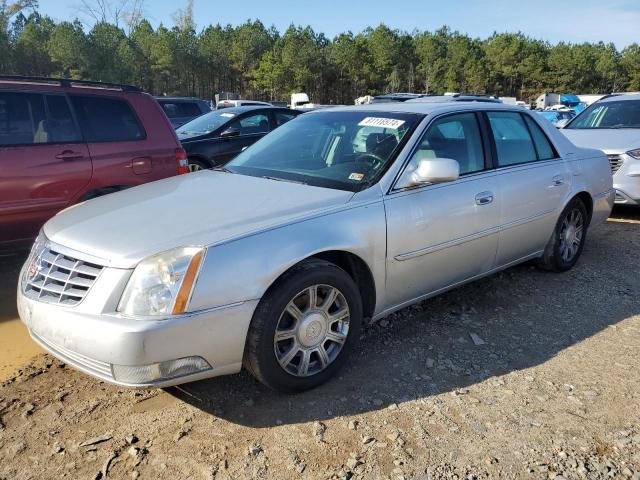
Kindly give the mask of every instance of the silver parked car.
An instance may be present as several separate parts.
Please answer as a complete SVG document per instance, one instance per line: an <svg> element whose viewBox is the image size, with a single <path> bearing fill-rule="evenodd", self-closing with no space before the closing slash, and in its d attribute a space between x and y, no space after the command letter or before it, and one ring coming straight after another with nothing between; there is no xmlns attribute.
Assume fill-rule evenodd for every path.
<svg viewBox="0 0 640 480"><path fill-rule="evenodd" d="M628 94L626 95L614 95L606 97L593 104L561 130L572 142L579 146L600 149L604 151L609 159L616 193L615 202L619 204L640 205L640 94Z"/></svg>
<svg viewBox="0 0 640 480"><path fill-rule="evenodd" d="M600 151L577 148L545 120L518 107L487 103L380 104L319 110L295 118L254 144L221 169L168 179L92 200L60 213L45 225L22 271L18 292L19 313L37 342L61 360L103 380L126 386L167 386L240 371L243 365L264 384L287 393L315 387L335 374L357 342L363 317L378 319L405 306L518 263L534 259L545 269L564 272L576 263L584 246L587 230L608 218L614 198L608 160Z"/></svg>

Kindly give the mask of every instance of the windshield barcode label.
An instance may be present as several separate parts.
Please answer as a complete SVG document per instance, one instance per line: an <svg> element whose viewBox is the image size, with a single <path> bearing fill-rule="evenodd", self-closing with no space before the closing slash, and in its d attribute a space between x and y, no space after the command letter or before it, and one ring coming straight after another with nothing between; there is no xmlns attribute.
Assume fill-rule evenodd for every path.
<svg viewBox="0 0 640 480"><path fill-rule="evenodd" d="M403 120L395 119L391 118L373 117L366 117L357 125L362 126L367 126L385 128L397 129L406 122Z"/></svg>

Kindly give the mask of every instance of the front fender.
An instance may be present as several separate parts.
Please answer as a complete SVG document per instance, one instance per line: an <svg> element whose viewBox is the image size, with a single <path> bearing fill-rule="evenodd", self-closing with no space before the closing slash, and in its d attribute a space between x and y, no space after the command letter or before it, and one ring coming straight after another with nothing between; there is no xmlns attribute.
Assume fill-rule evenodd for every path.
<svg viewBox="0 0 640 480"><path fill-rule="evenodd" d="M333 250L349 252L359 257L368 265L375 280L377 301L376 312L384 303L386 240L386 230L384 204L380 201L348 206L342 210L274 228L209 248L198 278L188 309L195 311L243 301L260 299L268 288L286 271L297 263L317 253Z"/></svg>

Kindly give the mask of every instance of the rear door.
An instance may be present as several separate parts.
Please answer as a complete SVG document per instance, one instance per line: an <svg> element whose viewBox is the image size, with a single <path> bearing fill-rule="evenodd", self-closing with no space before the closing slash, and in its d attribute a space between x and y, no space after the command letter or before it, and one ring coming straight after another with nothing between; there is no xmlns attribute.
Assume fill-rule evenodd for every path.
<svg viewBox="0 0 640 480"><path fill-rule="evenodd" d="M0 243L16 240L24 240L34 237L44 222L73 201L83 190L90 181L92 173L92 165L88 150L82 138L66 95L0 91Z"/></svg>
<svg viewBox="0 0 640 480"><path fill-rule="evenodd" d="M492 134L493 146L496 157L499 188L501 193L501 228L497 258L497 266L510 264L543 250L553 230L559 214L558 210L569 190L571 178L566 162L560 158L555 149L542 130L528 114L510 111L488 111L486 115Z"/></svg>
<svg viewBox="0 0 640 480"><path fill-rule="evenodd" d="M156 165L153 158L154 154L153 147L146 142L147 134L134 110L127 100L115 97L83 95L72 95L71 100L78 115L93 163L94 175L94 188L135 185L156 179L154 172L161 171L162 164Z"/></svg>

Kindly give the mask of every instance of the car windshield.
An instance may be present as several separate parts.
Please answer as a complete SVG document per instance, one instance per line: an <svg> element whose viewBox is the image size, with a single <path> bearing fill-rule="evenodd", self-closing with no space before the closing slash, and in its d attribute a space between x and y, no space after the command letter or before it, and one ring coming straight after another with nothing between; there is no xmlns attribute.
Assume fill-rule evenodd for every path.
<svg viewBox="0 0 640 480"><path fill-rule="evenodd" d="M207 134L221 127L235 117L235 113L228 112L212 111L197 118L183 125L176 130L179 139L183 139Z"/></svg>
<svg viewBox="0 0 640 480"><path fill-rule="evenodd" d="M556 122L559 118L559 116L557 112L545 111L536 112L546 119L551 122Z"/></svg>
<svg viewBox="0 0 640 480"><path fill-rule="evenodd" d="M575 120L568 125L567 129L606 129L629 128L640 128L640 100L620 100L594 103L581 114L575 118Z"/></svg>
<svg viewBox="0 0 640 480"><path fill-rule="evenodd" d="M353 191L359 191L376 182L392 162L423 115L405 113L366 111L338 111L323 110L302 115L278 128L240 154L225 167L230 171L241 174L302 183L316 186Z"/></svg>

